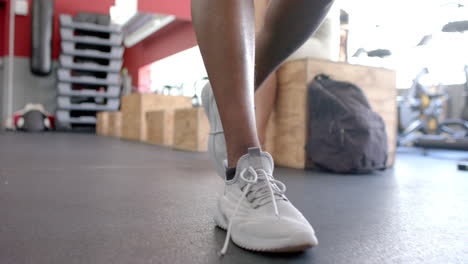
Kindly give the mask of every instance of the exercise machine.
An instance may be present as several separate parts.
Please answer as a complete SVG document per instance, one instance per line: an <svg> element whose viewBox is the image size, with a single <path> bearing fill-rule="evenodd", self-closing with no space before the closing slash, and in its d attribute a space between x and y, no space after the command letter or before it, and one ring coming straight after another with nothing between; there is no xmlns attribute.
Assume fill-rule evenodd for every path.
<svg viewBox="0 0 468 264"><path fill-rule="evenodd" d="M440 133L442 128L443 117L445 113L445 108L448 97L446 91L439 86L427 87L421 83L421 79L430 72L425 67L417 75L413 81L413 83L406 96L398 98L399 122L399 132L398 145L401 146L411 145L422 135L435 135ZM405 125L403 121L404 114L403 113L405 109L410 109L410 114L414 113L414 117L410 120L409 125Z"/></svg>
<svg viewBox="0 0 468 264"><path fill-rule="evenodd" d="M466 78L465 85L465 103L463 112L461 118L459 119L446 120L438 125L437 134L433 135L427 135L421 136L416 139L414 143L415 146L426 148L432 148L447 149L468 151L468 82L468 65L465 65L464 69Z"/></svg>

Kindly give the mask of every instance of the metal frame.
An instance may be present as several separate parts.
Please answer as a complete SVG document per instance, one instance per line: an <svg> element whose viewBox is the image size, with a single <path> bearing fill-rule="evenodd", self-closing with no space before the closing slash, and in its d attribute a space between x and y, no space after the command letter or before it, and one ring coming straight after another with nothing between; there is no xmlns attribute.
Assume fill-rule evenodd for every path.
<svg viewBox="0 0 468 264"><path fill-rule="evenodd" d="M15 6L16 0L12 0L6 3L9 4L9 24L8 35L9 39L8 44L8 54L7 59L5 65L5 76L4 80L5 92L3 100L5 106L4 110L5 120L1 123L5 122L6 127L8 128L12 127L13 103L13 83L14 65L14 61L15 23Z"/></svg>

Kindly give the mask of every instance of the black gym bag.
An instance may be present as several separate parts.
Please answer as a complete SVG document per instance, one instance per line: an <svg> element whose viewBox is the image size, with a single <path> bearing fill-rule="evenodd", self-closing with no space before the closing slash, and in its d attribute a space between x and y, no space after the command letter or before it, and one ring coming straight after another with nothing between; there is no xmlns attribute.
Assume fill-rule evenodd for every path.
<svg viewBox="0 0 468 264"><path fill-rule="evenodd" d="M382 170L386 168L387 156L387 138L384 121L377 113L373 112L362 90L353 84L334 80L323 74L315 77L314 81L308 86L308 111L309 115L308 136L306 151L307 160L306 167L311 168L320 168L328 171L340 173L369 173L375 170Z"/></svg>

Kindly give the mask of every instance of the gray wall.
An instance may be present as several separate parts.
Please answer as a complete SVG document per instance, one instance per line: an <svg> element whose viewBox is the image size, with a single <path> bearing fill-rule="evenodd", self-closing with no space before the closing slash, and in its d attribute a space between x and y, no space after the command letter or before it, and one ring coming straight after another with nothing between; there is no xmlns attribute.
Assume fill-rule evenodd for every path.
<svg viewBox="0 0 468 264"><path fill-rule="evenodd" d="M30 59L25 57L15 57L14 62L13 96L13 111L17 111L23 108L28 103L35 103L42 104L46 110L53 113L56 107L56 74L55 70L58 63L54 62L54 69L49 76L42 77L33 75L30 71ZM6 119L4 107L6 103L4 81L5 66L0 67L0 101L2 106L0 112L3 121Z"/></svg>
<svg viewBox="0 0 468 264"><path fill-rule="evenodd" d="M448 116L449 114L449 118L461 118L461 116L463 109L465 105L465 89L464 85L453 85L447 87L447 91L449 95L449 107L450 105Z"/></svg>

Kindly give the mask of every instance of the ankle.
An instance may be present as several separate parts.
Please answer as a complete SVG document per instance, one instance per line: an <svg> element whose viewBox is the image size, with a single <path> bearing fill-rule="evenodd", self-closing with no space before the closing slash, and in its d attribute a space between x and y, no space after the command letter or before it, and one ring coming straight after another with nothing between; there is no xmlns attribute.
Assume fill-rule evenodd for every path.
<svg viewBox="0 0 468 264"><path fill-rule="evenodd" d="M225 179L228 181L232 180L235 176L236 172L236 167L232 167L234 168L227 168L226 170Z"/></svg>
<svg viewBox="0 0 468 264"><path fill-rule="evenodd" d="M248 146L239 147L232 151L229 151L230 149L228 148L228 168L236 168L237 166L237 164L240 158L248 153L248 149L254 147L260 148L261 150L261 146L259 142L255 142L257 143L246 145Z"/></svg>

